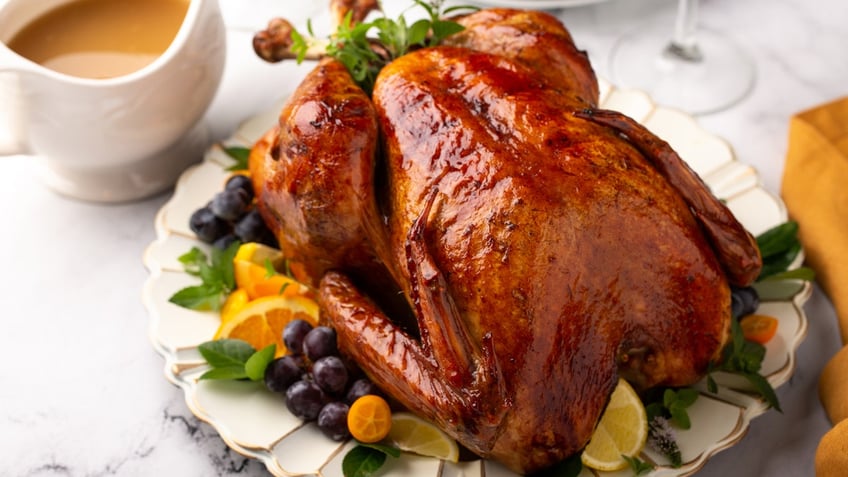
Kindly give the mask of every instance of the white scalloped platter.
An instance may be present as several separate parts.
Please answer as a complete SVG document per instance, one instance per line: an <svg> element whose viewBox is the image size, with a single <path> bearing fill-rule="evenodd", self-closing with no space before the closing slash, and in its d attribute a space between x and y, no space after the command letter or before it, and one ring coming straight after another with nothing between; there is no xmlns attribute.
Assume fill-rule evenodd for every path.
<svg viewBox="0 0 848 477"><path fill-rule="evenodd" d="M220 321L216 313L189 310L170 303L167 299L179 289L198 282L184 272L177 258L194 246L209 249L196 239L188 227L189 216L221 190L228 175L226 168L232 161L217 144L210 147L203 161L183 172L172 198L161 209L155 219L156 240L145 250L144 263L150 274L143 291L143 299L151 318L149 331L152 344L165 360L165 377L184 390L187 406L198 418L212 425L233 450L263 462L271 474L278 476L320 475L326 477L342 477L341 460L351 443L335 443L324 437L314 424L305 424L290 414L281 399L259 384L251 382L198 381L206 366L196 346L211 339ZM788 218L783 202L763 189L754 169L737 161L728 143L707 133L689 115L658 107L642 92L617 89L602 80L601 106L627 113L670 143L755 236ZM730 447L743 438L752 419L768 410L763 401L746 392L744 385L724 375L717 396L701 388L702 394L690 410L691 430L677 432L684 463L679 469L658 465L650 476L685 476L697 472L713 454ZM777 294L761 293L760 312L779 318L779 334L769 342L762 372L774 387L784 384L793 374L796 350L807 332L807 322L802 306L812 291L808 283ZM506 477L515 475L494 462L478 460L456 464L409 455L389 460L380 474L419 477L442 477L465 476ZM278 108L246 121L225 144L249 146L276 122ZM630 476L630 469L616 473L596 473L585 468L581 476ZM666 462L647 448L641 457L650 462Z"/></svg>

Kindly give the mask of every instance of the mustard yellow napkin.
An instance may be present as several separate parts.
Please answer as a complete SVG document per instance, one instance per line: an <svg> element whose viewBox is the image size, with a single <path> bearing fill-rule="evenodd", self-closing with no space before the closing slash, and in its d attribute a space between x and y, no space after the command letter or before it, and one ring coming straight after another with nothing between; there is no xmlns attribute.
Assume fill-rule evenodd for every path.
<svg viewBox="0 0 848 477"><path fill-rule="evenodd" d="M848 97L800 113L791 119L789 142L782 187L782 193L791 217L799 223L799 235L805 249L807 262L816 272L818 282L831 299L836 309L843 344L848 345ZM819 392L823 406L835 427L822 438L816 456L816 472L819 477L845 476L848 471L848 346L844 346L823 369L819 384Z"/></svg>

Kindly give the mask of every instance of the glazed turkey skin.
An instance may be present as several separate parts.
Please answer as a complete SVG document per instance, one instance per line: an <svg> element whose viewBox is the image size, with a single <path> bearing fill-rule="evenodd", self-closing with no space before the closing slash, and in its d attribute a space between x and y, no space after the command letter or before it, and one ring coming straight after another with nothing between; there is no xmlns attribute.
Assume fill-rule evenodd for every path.
<svg viewBox="0 0 848 477"><path fill-rule="evenodd" d="M496 9L477 12L459 20L468 28L439 46L417 50L393 61L381 70L370 96L357 87L343 66L331 59L322 60L289 99L281 112L279 125L254 147L250 162L261 213L280 240L284 255L307 270L306 279L319 287L323 319L336 329L340 346L382 390L407 409L431 421L479 456L497 460L519 473L531 473L551 466L585 447L620 376L641 390L657 386L686 386L699 380L727 341L730 319L730 283L744 285L757 275L761 262L754 240L665 142L620 113L597 110L597 81L584 54L577 50L565 27L547 13ZM411 318L398 317L387 295L403 298Z"/></svg>

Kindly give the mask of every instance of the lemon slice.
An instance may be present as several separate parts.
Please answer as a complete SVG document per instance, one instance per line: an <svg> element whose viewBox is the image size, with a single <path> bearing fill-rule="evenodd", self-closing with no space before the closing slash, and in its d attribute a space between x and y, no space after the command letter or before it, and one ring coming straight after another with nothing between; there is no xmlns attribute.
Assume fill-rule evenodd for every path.
<svg viewBox="0 0 848 477"><path fill-rule="evenodd" d="M401 450L424 456L433 457L456 463L459 457L459 450L456 441L432 424L411 413L403 412L392 413L392 426L384 442Z"/></svg>
<svg viewBox="0 0 848 477"><path fill-rule="evenodd" d="M648 427L646 411L639 397L630 385L624 379L619 379L617 386L613 392L609 402L587 446L583 452L581 458L584 465L593 469L604 471L620 470L628 466L627 461L621 456L634 457L644 448L648 433Z"/></svg>
<svg viewBox="0 0 848 477"><path fill-rule="evenodd" d="M279 266L282 262L284 258L281 251L275 248L256 242L248 242L239 246L236 254L233 260L241 260L261 265L264 265L266 259L271 261L274 266Z"/></svg>
<svg viewBox="0 0 848 477"><path fill-rule="evenodd" d="M283 356L287 350L282 340L282 331L289 322L295 319L303 319L314 326L318 323L319 309L318 304L313 300L300 296L270 296L249 301L230 317L222 322L214 338L219 339L225 338L240 339L250 343L255 349L259 350L271 344L276 344L276 357Z"/></svg>

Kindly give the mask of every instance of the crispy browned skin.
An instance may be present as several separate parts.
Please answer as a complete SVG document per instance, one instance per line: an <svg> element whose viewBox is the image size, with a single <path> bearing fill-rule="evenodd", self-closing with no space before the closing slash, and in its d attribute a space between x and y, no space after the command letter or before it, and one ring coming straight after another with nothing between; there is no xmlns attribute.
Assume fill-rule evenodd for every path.
<svg viewBox="0 0 848 477"><path fill-rule="evenodd" d="M688 202L708 192L701 181L678 181L685 166L664 143L648 142L647 131L617 125L612 117L575 114L594 105L591 69L540 76L548 61L526 61L534 54L493 54L463 47L445 46L412 52L388 65L379 75L372 98L379 137L358 111L364 106L347 73L327 74L333 63L325 60L290 100L281 117L280 160L268 158L261 164L263 212L283 241L284 252L323 276L320 286L323 313L337 331L340 345L387 393L411 410L431 420L476 453L523 473L538 471L584 448L620 375L640 388L688 385L698 380L728 337L730 292L724 269L743 269L760 260L743 246L738 257L725 251L746 234L736 220L715 210L718 201ZM390 274L412 308L416 331L410 335L381 307L385 293L361 290L361 278L379 279ZM722 217L724 231L704 237L702 217ZM470 15L465 21L517 15L526 20L526 12L498 10ZM351 119L349 126L326 120L325 107ZM317 201L298 201L299 189L313 190ZM374 147L350 148L359 139L373 141ZM331 229L307 224L331 222ZM699 190L681 193L681 185Z"/></svg>
<svg viewBox="0 0 848 477"><path fill-rule="evenodd" d="M599 91L597 81L586 54L576 47L567 29L553 16L539 11L520 11L508 9L488 9L457 19L466 29L447 39L445 44L473 49L510 58L534 70L538 77L548 82L549 86L557 89L563 94L574 95L591 106L597 105Z"/></svg>
<svg viewBox="0 0 848 477"><path fill-rule="evenodd" d="M272 145L267 137L257 146L267 148L263 161L251 161L258 193L258 205L265 220L278 239L283 253L303 265L311 281L315 285L326 270L332 268L355 270L374 264L370 243L365 233L365 226L378 220L374 195L374 170L373 161L377 145L377 123L373 104L366 94L353 82L344 66L332 59L324 59L305 79L281 110L278 132Z"/></svg>

